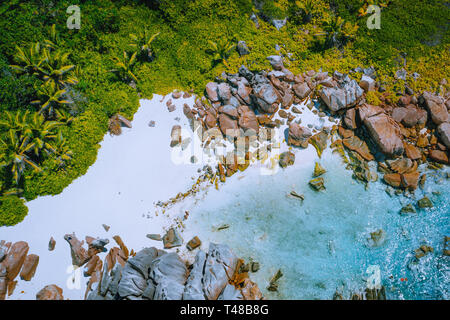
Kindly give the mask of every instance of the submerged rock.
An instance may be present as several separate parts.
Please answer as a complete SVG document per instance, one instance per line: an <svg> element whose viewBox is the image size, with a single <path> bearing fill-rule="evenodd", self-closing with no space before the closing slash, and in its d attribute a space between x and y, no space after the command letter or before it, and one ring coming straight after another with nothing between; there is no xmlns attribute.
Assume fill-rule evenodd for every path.
<svg viewBox="0 0 450 320"><path fill-rule="evenodd" d="M415 208L412 204L407 204L409 205L404 206L400 211L401 214L405 214L416 213L416 209Z"/></svg>
<svg viewBox="0 0 450 320"><path fill-rule="evenodd" d="M163 237L164 248L169 249L175 247L181 246L183 241L177 229L173 228L171 228Z"/></svg>
<svg viewBox="0 0 450 320"><path fill-rule="evenodd" d="M325 190L324 181L325 180L321 177L320 177L313 179L309 181L309 185L316 191L318 191Z"/></svg>
<svg viewBox="0 0 450 320"><path fill-rule="evenodd" d="M432 208L433 206L433 204L429 198L425 196L425 197L421 198L423 199L418 200L417 204L419 208Z"/></svg>
<svg viewBox="0 0 450 320"><path fill-rule="evenodd" d="M378 247L385 243L386 237L386 233L383 229L379 229L370 233L370 238L368 239L368 243L370 247Z"/></svg>
<svg viewBox="0 0 450 320"><path fill-rule="evenodd" d="M267 290L272 291L278 291L278 286L279 286L278 282L279 280L283 275L283 274L280 268L275 275L270 279L269 285L267 289Z"/></svg>
<svg viewBox="0 0 450 320"><path fill-rule="evenodd" d="M324 174L325 172L326 174L326 170L317 162L315 164L313 175L313 177L318 177Z"/></svg>
<svg viewBox="0 0 450 320"><path fill-rule="evenodd" d="M419 259L430 253L433 253L435 249L430 246L426 245L421 245L419 248L414 250L415 256L418 260Z"/></svg>
<svg viewBox="0 0 450 320"><path fill-rule="evenodd" d="M201 244L201 240L196 236L188 242L187 245L188 250L192 251L193 250L200 246Z"/></svg>
<svg viewBox="0 0 450 320"><path fill-rule="evenodd" d="M295 160L295 154L291 152L285 152L281 154L280 157L279 163L280 167L285 168L294 164Z"/></svg>

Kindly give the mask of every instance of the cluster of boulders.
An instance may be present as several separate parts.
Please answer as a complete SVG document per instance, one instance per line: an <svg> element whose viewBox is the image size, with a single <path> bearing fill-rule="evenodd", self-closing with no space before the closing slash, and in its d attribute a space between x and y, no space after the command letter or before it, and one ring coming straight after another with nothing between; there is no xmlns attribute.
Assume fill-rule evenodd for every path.
<svg viewBox="0 0 450 320"><path fill-rule="evenodd" d="M84 241L79 241L74 234L69 234L64 237L70 245L73 263L80 267L84 266L84 276L89 277L85 298L89 300L110 300L117 299L140 300L213 300L262 299L262 295L256 284L250 280L247 273L242 271L240 267L244 262L237 258L226 245L210 244L208 253L198 250L194 263L190 266L175 253L153 248L145 248L138 252L129 251L119 236L112 237L119 246L110 249L102 262L97 253L107 250L103 247L109 242L104 239L85 238L90 248L83 248ZM199 239L194 238L189 245L192 250L198 246Z"/></svg>
<svg viewBox="0 0 450 320"><path fill-rule="evenodd" d="M17 284L16 277L20 275L20 278L25 281L30 281L33 277L39 263L39 256L32 254L28 254L29 249L28 242L20 241L13 243L2 240L0 242L0 300L4 300L8 296L12 294Z"/></svg>
<svg viewBox="0 0 450 320"><path fill-rule="evenodd" d="M376 80L376 73L373 68L361 69L363 74L359 82L337 71L333 73L309 71L295 75L285 67L281 56L267 57L274 70L268 71L253 72L241 65L237 74L224 73L206 85L205 96L197 100L192 109L185 104L184 112L192 120L197 120L205 130L215 128L226 138L246 137L250 143L253 136L260 132L262 128L273 128L285 124L289 125L287 140L289 146L306 148L310 143L316 148L320 156L333 132L337 132L341 138L332 144L346 149L350 153L357 178L369 182L377 179L377 174L368 170L367 161L377 160L379 166L378 171L384 174L384 181L393 187L405 189L416 189L420 180L420 174L417 169L418 165L428 160L436 167L449 163L448 152L450 145L450 125L449 120L450 96L443 97L427 92L416 96L409 87L395 104ZM321 118L326 116L333 121L341 119L341 124L314 134L310 128L302 126L294 114L302 112L294 106L309 97L318 97L327 110L317 113ZM234 163L222 163L218 168L222 181L236 172L239 167ZM380 105L367 104L366 93L376 90L380 91ZM295 157L289 152L280 156L280 165L284 167L293 163ZM245 160L253 159L247 148Z"/></svg>

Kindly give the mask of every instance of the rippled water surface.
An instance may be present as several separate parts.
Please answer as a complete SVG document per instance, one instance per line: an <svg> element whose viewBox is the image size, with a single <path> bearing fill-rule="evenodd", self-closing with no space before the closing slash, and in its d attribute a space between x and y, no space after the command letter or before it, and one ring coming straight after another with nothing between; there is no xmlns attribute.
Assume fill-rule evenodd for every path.
<svg viewBox="0 0 450 320"><path fill-rule="evenodd" d="M374 265L380 268L382 281L389 299L449 299L450 258L442 255L444 236L450 235L449 182L445 173L429 172L425 189L416 191L415 199L394 196L390 197L385 191L386 186L380 182L371 183L368 190L351 178L352 173L344 168L339 158L328 150L320 161L328 172L324 175L326 191L314 192L308 186L314 163L309 163L299 168L290 167L272 176L260 176L256 169L250 174L244 172L245 178L226 183L219 192L210 193L205 201L193 211L191 224L213 241L227 243L239 254L247 259L253 259L261 262L261 270L251 276L260 286L269 299L331 299L336 289L344 293L344 297L348 297L351 291L366 288L367 267ZM434 204L434 209L419 210L415 215L405 216L399 214L401 207L409 203L414 203L426 194ZM387 236L385 242L379 247L370 247L367 240L369 233L382 228ZM279 268L284 273L277 293L268 292L266 288L270 278ZM434 252L416 261L413 250L426 243L434 248ZM286 196L292 190L305 195L304 202ZM217 231L217 225L230 224L228 229ZM302 162L302 157L299 151L296 162Z"/></svg>

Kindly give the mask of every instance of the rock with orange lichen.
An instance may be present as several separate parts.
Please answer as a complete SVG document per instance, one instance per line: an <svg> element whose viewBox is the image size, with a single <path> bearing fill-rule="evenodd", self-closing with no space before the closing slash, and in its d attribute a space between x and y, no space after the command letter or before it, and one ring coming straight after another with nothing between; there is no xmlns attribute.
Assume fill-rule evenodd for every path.
<svg viewBox="0 0 450 320"><path fill-rule="evenodd" d="M51 285L45 286L44 288L39 291L36 295L36 300L64 300L63 294L63 290L59 287L53 284Z"/></svg>
<svg viewBox="0 0 450 320"><path fill-rule="evenodd" d="M439 150L431 150L429 153L429 158L437 162L447 164L449 163L449 159L446 152Z"/></svg>

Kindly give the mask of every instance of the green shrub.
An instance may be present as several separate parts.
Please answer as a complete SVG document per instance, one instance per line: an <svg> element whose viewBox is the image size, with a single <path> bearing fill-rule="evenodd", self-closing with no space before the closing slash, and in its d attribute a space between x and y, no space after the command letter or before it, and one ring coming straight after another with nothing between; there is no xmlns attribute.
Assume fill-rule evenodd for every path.
<svg viewBox="0 0 450 320"><path fill-rule="evenodd" d="M28 212L28 209L23 199L21 199L16 196L9 196L5 197L0 197L0 227L5 226L11 226L15 225L19 223L24 219Z"/></svg>

